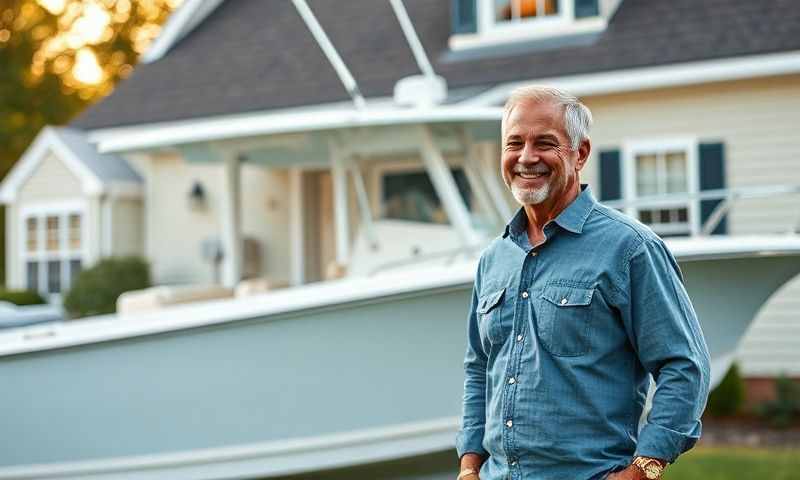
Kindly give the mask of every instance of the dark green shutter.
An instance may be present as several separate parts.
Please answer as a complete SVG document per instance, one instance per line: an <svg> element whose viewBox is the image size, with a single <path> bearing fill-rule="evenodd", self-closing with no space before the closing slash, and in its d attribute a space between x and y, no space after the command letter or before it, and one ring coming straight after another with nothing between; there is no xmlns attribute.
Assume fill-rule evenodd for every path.
<svg viewBox="0 0 800 480"><path fill-rule="evenodd" d="M621 156L619 150L609 150L599 152L600 186L600 200L617 200L622 198L622 181Z"/></svg>
<svg viewBox="0 0 800 480"><path fill-rule="evenodd" d="M599 4L598 0L574 0L574 8L575 18L581 18L599 16Z"/></svg>
<svg viewBox="0 0 800 480"><path fill-rule="evenodd" d="M725 188L725 179L724 146L722 143L704 143L699 145L699 185L701 191L720 189ZM700 207L701 227L711 215L714 210L723 200L701 200ZM727 218L723 218L711 234L723 234L727 233Z"/></svg>
<svg viewBox="0 0 800 480"><path fill-rule="evenodd" d="M451 0L452 33L477 33L477 0Z"/></svg>

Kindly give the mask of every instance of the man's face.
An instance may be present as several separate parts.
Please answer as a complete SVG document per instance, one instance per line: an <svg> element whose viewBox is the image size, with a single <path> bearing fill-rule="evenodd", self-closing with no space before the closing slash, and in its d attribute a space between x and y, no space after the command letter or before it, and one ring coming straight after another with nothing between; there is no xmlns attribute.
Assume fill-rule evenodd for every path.
<svg viewBox="0 0 800 480"><path fill-rule="evenodd" d="M517 104L508 115L504 126L501 165L503 179L518 202L523 205L534 205L546 202L553 204L576 188L579 182L578 172L583 168L589 149L588 141L583 142L578 149L572 149L569 138L564 127L564 117L562 108L549 102L536 102L524 101Z"/></svg>

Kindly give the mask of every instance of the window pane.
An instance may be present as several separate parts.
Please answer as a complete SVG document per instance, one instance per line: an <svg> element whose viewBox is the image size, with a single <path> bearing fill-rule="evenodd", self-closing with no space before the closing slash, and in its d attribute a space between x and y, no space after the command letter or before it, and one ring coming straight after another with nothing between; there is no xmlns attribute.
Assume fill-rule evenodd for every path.
<svg viewBox="0 0 800 480"><path fill-rule="evenodd" d="M643 210L639 212L639 220L643 223L647 224L651 224L653 221L653 214L652 210Z"/></svg>
<svg viewBox="0 0 800 480"><path fill-rule="evenodd" d="M59 217L53 216L47 216L46 219L46 247L47 251L59 251Z"/></svg>
<svg viewBox="0 0 800 480"><path fill-rule="evenodd" d="M658 223L669 223L670 221L670 210L668 209L660 209L659 212Z"/></svg>
<svg viewBox="0 0 800 480"><path fill-rule="evenodd" d="M26 286L28 290L33 291L39 291L39 283L38 279L39 271L38 266L40 265L36 262L27 262L26 267Z"/></svg>
<svg viewBox="0 0 800 480"><path fill-rule="evenodd" d="M80 215L76 214L69 215L69 246L70 250L79 250L81 247L81 219Z"/></svg>
<svg viewBox="0 0 800 480"><path fill-rule="evenodd" d="M430 223L447 223L448 219L444 209L427 174L423 172L405 172L401 173L387 173L383 175L383 218L407 220ZM462 198L469 210L470 204L471 192L465 175L462 169L451 169L452 173Z"/></svg>
<svg viewBox="0 0 800 480"><path fill-rule="evenodd" d="M61 286L61 260L56 260L52 261L47 261L47 283L48 287L47 291L50 293L56 293L60 292Z"/></svg>
<svg viewBox="0 0 800 480"><path fill-rule="evenodd" d="M558 0L495 0L496 22L504 22L526 18L540 17L558 14Z"/></svg>
<svg viewBox="0 0 800 480"><path fill-rule="evenodd" d="M686 208L682 208L678 209L678 221L682 223L684 223L688 221L688 209Z"/></svg>
<svg viewBox="0 0 800 480"><path fill-rule="evenodd" d="M644 196L658 194L657 161L656 154L649 154L645 155L636 155L636 175L637 195Z"/></svg>
<svg viewBox="0 0 800 480"><path fill-rule="evenodd" d="M666 152L667 189L667 193L683 193L688 192L688 183L686 163L686 154L682 151Z"/></svg>
<svg viewBox="0 0 800 480"><path fill-rule="evenodd" d="M36 217L31 217L26 220L26 247L28 252L35 252L37 249L37 226L38 222Z"/></svg>

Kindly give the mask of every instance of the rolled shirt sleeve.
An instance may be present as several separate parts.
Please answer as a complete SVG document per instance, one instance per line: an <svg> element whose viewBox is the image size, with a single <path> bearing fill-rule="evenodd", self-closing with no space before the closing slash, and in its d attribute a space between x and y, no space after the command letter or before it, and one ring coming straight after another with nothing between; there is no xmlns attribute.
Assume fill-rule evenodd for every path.
<svg viewBox="0 0 800 480"><path fill-rule="evenodd" d="M682 453L693 447L701 433L701 415L705 407L709 391L710 377L710 362L708 350L699 323L684 286L680 270L675 259L660 239L650 238L644 240L627 259L629 297L626 308L622 309L622 317L631 342L643 366L654 377L656 388L648 418L638 437L637 455L662 459L671 463Z"/></svg>
<svg viewBox="0 0 800 480"><path fill-rule="evenodd" d="M463 413L461 426L456 439L456 447L459 459L466 453L476 453L484 457L489 455L482 446L485 429L485 408L486 374L487 357L483 349L478 328L477 308L480 279L480 269L479 267L472 295L472 299L468 318L466 350L464 361L465 376L463 398Z"/></svg>

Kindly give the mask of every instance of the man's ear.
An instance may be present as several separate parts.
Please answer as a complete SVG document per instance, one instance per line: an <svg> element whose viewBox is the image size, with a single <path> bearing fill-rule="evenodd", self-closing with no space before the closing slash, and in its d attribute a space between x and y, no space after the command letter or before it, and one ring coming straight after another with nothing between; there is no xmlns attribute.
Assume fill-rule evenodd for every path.
<svg viewBox="0 0 800 480"><path fill-rule="evenodd" d="M576 169L579 171L583 169L585 165L588 160L591 150L591 144L589 139L583 139L580 144L577 151L578 152L578 156L576 164Z"/></svg>

